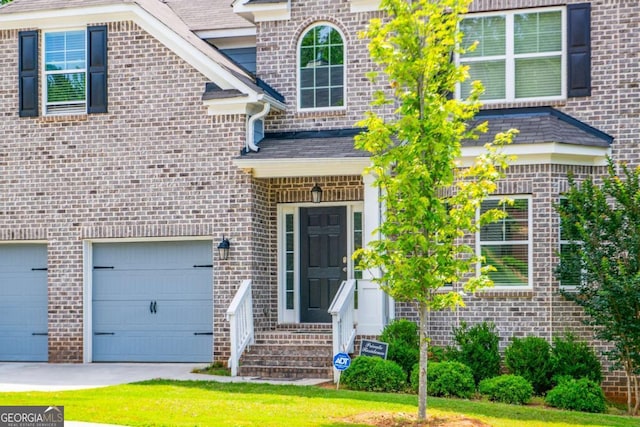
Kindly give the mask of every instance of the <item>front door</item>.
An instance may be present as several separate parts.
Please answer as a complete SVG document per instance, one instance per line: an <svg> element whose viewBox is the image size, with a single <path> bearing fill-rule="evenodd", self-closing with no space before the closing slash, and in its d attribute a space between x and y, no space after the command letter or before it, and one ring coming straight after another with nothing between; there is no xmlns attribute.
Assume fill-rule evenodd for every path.
<svg viewBox="0 0 640 427"><path fill-rule="evenodd" d="M331 323L331 318L327 311L343 280L347 279L347 256L346 207L300 208L300 296L301 300L300 309L300 321L307 323Z"/></svg>

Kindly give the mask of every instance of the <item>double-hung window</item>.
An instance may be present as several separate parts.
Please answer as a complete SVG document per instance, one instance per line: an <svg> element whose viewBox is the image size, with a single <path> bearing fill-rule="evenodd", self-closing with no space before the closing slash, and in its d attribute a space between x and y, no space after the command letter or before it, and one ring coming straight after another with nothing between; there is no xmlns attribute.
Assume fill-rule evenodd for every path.
<svg viewBox="0 0 640 427"><path fill-rule="evenodd" d="M460 63L469 67L470 78L460 86L460 96L465 99L470 93L472 80L480 80L486 89L481 99L487 101L543 100L561 99L566 97L565 68L566 57L564 35L564 8L553 8L527 11L514 11L486 14L465 18L461 24L461 29L464 34L463 46L468 47L478 41L477 48L460 56Z"/></svg>
<svg viewBox="0 0 640 427"><path fill-rule="evenodd" d="M563 227L562 220L559 229L559 255L562 263L567 264L560 275L560 286L567 288L572 288L580 285L581 281L581 263L580 250L581 242L574 240L576 236L571 236L571 226L566 224ZM562 197L559 201L561 207L566 208L568 202L566 198Z"/></svg>
<svg viewBox="0 0 640 427"><path fill-rule="evenodd" d="M107 26L91 26L83 29L52 31L20 31L19 36L19 77L18 81L19 103L19 113L21 117L34 117L40 115L64 115L102 113L107 113Z"/></svg>
<svg viewBox="0 0 640 427"><path fill-rule="evenodd" d="M86 76L87 72L86 61L86 31L82 30L72 31L48 32L44 34L44 60L45 72L44 97L45 113L49 115L56 114L86 113Z"/></svg>
<svg viewBox="0 0 640 427"><path fill-rule="evenodd" d="M329 24L320 24L312 27L301 36L298 53L298 78L299 84L298 93L299 109L332 109L344 107L345 97L345 65L344 39L338 30Z"/></svg>
<svg viewBox="0 0 640 427"><path fill-rule="evenodd" d="M488 199L483 202L480 209L481 214L492 209L502 210L506 216L500 220L482 227L477 236L477 250L484 258L484 263L492 266L496 270L488 274L496 287L528 287L531 283L531 244L532 240L531 235L530 197L513 197L513 204L503 203L497 199Z"/></svg>

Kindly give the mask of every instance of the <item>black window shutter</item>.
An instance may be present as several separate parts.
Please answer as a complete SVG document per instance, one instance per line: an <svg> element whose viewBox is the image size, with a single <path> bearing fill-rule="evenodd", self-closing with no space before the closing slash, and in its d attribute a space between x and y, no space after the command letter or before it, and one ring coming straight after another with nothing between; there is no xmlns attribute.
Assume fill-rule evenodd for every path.
<svg viewBox="0 0 640 427"><path fill-rule="evenodd" d="M88 113L106 113L108 104L107 97L107 26L93 26L87 28L88 46L88 81L87 85L88 89Z"/></svg>
<svg viewBox="0 0 640 427"><path fill-rule="evenodd" d="M33 117L38 116L38 31L21 31L19 34L19 86L18 90L19 96L19 117Z"/></svg>
<svg viewBox="0 0 640 427"><path fill-rule="evenodd" d="M567 74L568 78L567 85L569 97L582 97L591 95L591 62L590 15L591 7L590 3L582 3L580 4L572 4L567 6L567 40L568 70Z"/></svg>

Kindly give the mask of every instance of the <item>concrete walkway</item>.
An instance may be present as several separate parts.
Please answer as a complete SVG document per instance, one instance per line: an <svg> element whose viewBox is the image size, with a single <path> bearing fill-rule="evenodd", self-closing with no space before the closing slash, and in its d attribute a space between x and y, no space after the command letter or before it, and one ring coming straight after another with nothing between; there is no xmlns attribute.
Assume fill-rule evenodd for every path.
<svg viewBox="0 0 640 427"><path fill-rule="evenodd" d="M166 363L123 363L61 364L34 363L0 363L0 392L51 391L73 390L95 388L154 379L193 380L225 382L249 382L279 384L314 385L327 382L327 379L274 380L249 377L236 377L214 376L192 373L193 369L206 367L204 364ZM108 425L69 421L65 421L65 427L114 427Z"/></svg>

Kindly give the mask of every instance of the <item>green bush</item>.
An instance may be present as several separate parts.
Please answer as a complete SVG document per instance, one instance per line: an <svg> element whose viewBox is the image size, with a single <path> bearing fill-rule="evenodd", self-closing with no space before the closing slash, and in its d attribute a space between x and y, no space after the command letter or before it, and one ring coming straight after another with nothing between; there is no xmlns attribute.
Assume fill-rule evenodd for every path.
<svg viewBox="0 0 640 427"><path fill-rule="evenodd" d="M467 366L459 362L451 361L446 362L432 362L428 363L427 376L427 391L429 396L451 397L470 398L474 395L475 389L475 385L471 369ZM419 381L418 364L413 369L411 376L411 386L414 391L418 391Z"/></svg>
<svg viewBox="0 0 640 427"><path fill-rule="evenodd" d="M533 393L533 386L524 378L517 375L503 375L482 380L479 385L479 391L482 395L486 395L491 401L495 401L512 404L518 404L522 405L527 403L531 400Z"/></svg>
<svg viewBox="0 0 640 427"><path fill-rule="evenodd" d="M473 373L475 383L479 384L481 380L499 375L500 369L499 336L493 323L483 322L470 327L463 321L460 327L453 329L454 339L459 348L455 355L456 360L470 367Z"/></svg>
<svg viewBox="0 0 640 427"><path fill-rule="evenodd" d="M571 377L575 379L587 378L599 384L602 380L602 367L599 359L594 351L583 341L578 341L574 334L566 333L564 337L558 337L554 338L551 356L555 384L560 382L555 377Z"/></svg>
<svg viewBox="0 0 640 427"><path fill-rule="evenodd" d="M341 383L353 390L384 392L392 392L403 391L406 387L406 374L400 366L395 362L377 357L363 356L359 356L353 360L349 368L342 372L341 377Z"/></svg>
<svg viewBox="0 0 640 427"><path fill-rule="evenodd" d="M417 324L405 319L396 319L387 325L382 332L380 340L389 344L387 358L395 362L402 367L408 377L414 364L419 363L419 337Z"/></svg>
<svg viewBox="0 0 640 427"><path fill-rule="evenodd" d="M505 349L505 363L510 373L521 376L530 382L534 389L534 392L538 395L542 395L551 388L553 373L551 359L551 347L547 341L542 338L536 337L527 337L525 338L513 338L512 343Z"/></svg>
<svg viewBox="0 0 640 427"><path fill-rule="evenodd" d="M605 412L606 408L604 393L599 385L595 382L586 378L576 380L572 378L561 381L556 387L549 391L545 399L547 405L561 409L574 410L586 412L600 413Z"/></svg>

